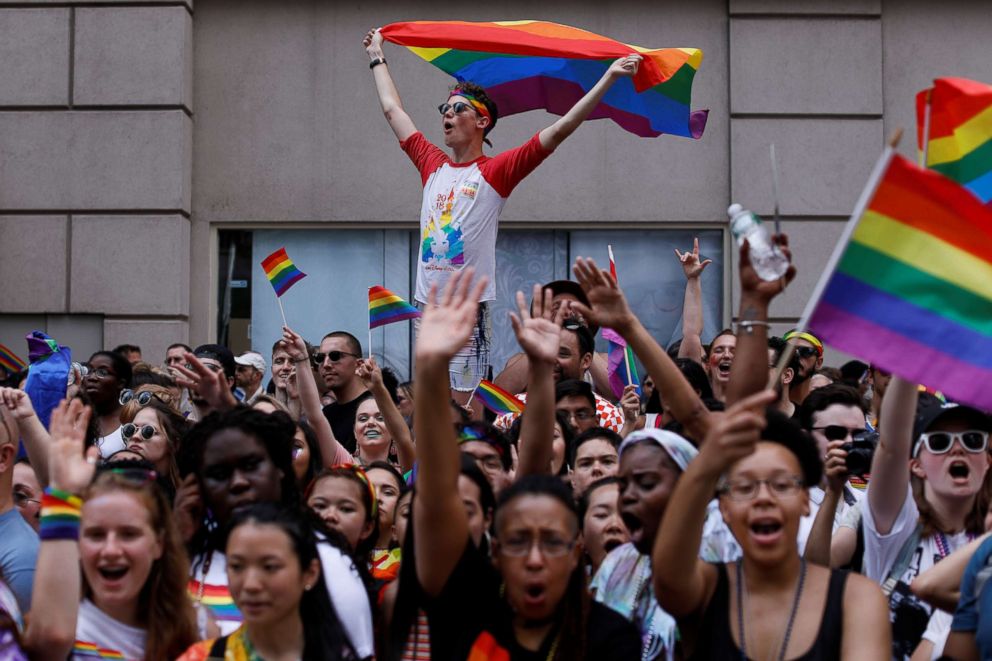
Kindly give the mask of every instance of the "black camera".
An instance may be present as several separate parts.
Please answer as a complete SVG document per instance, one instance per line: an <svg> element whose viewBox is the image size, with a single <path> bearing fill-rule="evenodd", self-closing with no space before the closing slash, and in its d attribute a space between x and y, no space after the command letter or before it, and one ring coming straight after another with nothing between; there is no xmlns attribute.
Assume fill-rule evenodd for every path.
<svg viewBox="0 0 992 661"><path fill-rule="evenodd" d="M879 436L877 432L872 432L857 436L852 442L843 445L843 450L847 451L846 464L848 474L853 476L862 477L870 473L873 457Z"/></svg>

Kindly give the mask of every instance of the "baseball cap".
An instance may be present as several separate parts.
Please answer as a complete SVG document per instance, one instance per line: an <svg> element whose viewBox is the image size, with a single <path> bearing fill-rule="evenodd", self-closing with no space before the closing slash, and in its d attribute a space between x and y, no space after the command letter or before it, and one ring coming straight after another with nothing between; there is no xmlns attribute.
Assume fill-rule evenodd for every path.
<svg viewBox="0 0 992 661"><path fill-rule="evenodd" d="M619 455L622 456L625 451L634 445L645 442L653 443L665 450L683 473L690 461L698 455L698 450L685 438L673 432L654 428L647 428L632 432L625 437L619 448Z"/></svg>
<svg viewBox="0 0 992 661"><path fill-rule="evenodd" d="M952 417L963 420L972 428L987 431L992 431L992 418L987 414L975 408L951 402L943 402L937 397L928 393L920 393L914 422L912 452L915 457L921 434L928 431L938 422Z"/></svg>
<svg viewBox="0 0 992 661"><path fill-rule="evenodd" d="M262 373L266 372L267 364L261 354L253 351L248 351L235 358L234 360L237 365L244 366L250 366Z"/></svg>

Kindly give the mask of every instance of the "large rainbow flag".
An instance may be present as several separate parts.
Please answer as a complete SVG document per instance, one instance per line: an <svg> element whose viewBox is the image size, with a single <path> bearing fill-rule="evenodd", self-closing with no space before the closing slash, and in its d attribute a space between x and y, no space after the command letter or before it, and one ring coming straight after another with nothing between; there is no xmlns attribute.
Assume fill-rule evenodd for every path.
<svg viewBox="0 0 992 661"><path fill-rule="evenodd" d="M915 382L943 391L948 397L984 409L992 409L992 275L992 212L956 183L936 172L920 169L899 155L890 154L892 160L883 160L876 168L877 187L870 185L848 227L849 243L835 253L836 268L825 275L810 303L816 305L809 318L809 328L830 345Z"/></svg>
<svg viewBox="0 0 992 661"><path fill-rule="evenodd" d="M926 140L926 166L939 172L963 185L987 205L992 205L992 86L963 78L943 78L934 80L934 87L918 93L916 98L917 112L917 140L919 149L923 151ZM929 104L929 122L927 122L927 108Z"/></svg>
<svg viewBox="0 0 992 661"><path fill-rule="evenodd" d="M491 22L444 21L421 21L394 23L381 29L384 39L408 48L417 55L461 81L470 81L482 86L497 104L501 117L539 108L562 116L596 83L614 60L636 52L644 57L636 77L618 79L591 114L589 119L608 118L638 136L651 137L667 134L698 138L703 134L708 111L690 111L691 84L704 54L696 48L653 49L624 43L584 30L551 22L524 20Z"/></svg>

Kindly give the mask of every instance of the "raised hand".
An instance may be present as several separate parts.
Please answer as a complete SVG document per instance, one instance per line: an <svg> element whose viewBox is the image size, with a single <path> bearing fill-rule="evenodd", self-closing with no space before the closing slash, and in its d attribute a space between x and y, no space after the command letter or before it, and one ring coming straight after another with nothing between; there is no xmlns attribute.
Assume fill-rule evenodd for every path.
<svg viewBox="0 0 992 661"><path fill-rule="evenodd" d="M827 482L828 489L837 493L841 492L848 478L847 461L847 452L842 448L845 444L845 440L828 441L828 448L824 463L824 471Z"/></svg>
<svg viewBox="0 0 992 661"><path fill-rule="evenodd" d="M643 59L641 55L633 53L625 57L620 58L613 62L609 68L608 73L615 78L624 77L633 77L637 73L640 64Z"/></svg>
<svg viewBox="0 0 992 661"><path fill-rule="evenodd" d="M297 333L285 325L283 328L283 336L279 343L279 347L286 351L292 361L295 363L303 362L310 357L305 340Z"/></svg>
<svg viewBox="0 0 992 661"><path fill-rule="evenodd" d="M754 452L755 447L766 424L765 409L776 397L775 392L771 390L763 390L739 401L726 410L725 414L710 428L700 449L700 454L697 461L706 466L706 471L715 476L723 474L732 464Z"/></svg>
<svg viewBox="0 0 992 661"><path fill-rule="evenodd" d="M636 318L631 311L622 291L609 273L598 268L594 260L586 258L578 257L573 267L573 271L579 284L585 292L591 306L590 308L578 302L570 302L571 307L582 315L587 321L595 323L602 327L609 327L623 334L632 325Z"/></svg>
<svg viewBox="0 0 992 661"><path fill-rule="evenodd" d="M50 484L53 488L77 495L81 494L90 483L93 477L99 452L95 445L84 451L86 434L92 412L91 408L84 405L78 398L70 401L62 400L52 413L50 428L52 442L49 448L49 472Z"/></svg>
<svg viewBox="0 0 992 661"><path fill-rule="evenodd" d="M705 267L713 262L709 258L700 262L698 238L694 238L692 251L680 252L677 248L674 251L680 262L686 278L689 279L699 278Z"/></svg>
<svg viewBox="0 0 992 661"><path fill-rule="evenodd" d="M376 52L380 52L383 40L380 29L375 27L367 32L363 39L363 45L368 53Z"/></svg>
<svg viewBox="0 0 992 661"><path fill-rule="evenodd" d="M436 285L432 286L428 298L428 304L424 311L421 319L419 336L416 345L416 354L419 360L435 358L449 361L467 342L477 321L478 302L488 282L488 278L484 276L480 278L473 284L474 268L470 267L455 273L449 280L439 300Z"/></svg>
<svg viewBox="0 0 992 661"><path fill-rule="evenodd" d="M4 387L0 389L0 403L13 415L14 419L19 421L29 418L35 414L31 400L27 393L18 389Z"/></svg>
<svg viewBox="0 0 992 661"><path fill-rule="evenodd" d="M621 398L620 403L624 416L625 422L630 423L636 422L640 414L640 398L637 392L637 386L633 384L624 387L623 393Z"/></svg>
<svg viewBox="0 0 992 661"><path fill-rule="evenodd" d="M568 307L567 305L560 306L556 314L551 304L553 295L550 289L541 291L540 285L535 284L533 288L533 316L527 305L523 292L518 291L516 296L519 316L511 312L509 316L518 342L532 363L541 362L554 363L558 354L560 343L561 325Z"/></svg>
<svg viewBox="0 0 992 661"><path fill-rule="evenodd" d="M173 517L184 543L191 541L203 521L204 509L198 481L195 474L189 474L181 483L176 492L174 500Z"/></svg>
<svg viewBox="0 0 992 661"><path fill-rule="evenodd" d="M784 290L794 278L796 274L795 266L791 264L791 252L788 246L788 237L784 234L777 234L772 237L773 242L778 245L784 256L790 261L790 265L785 275L778 280L770 281L761 279L751 264L749 256L749 245L746 240L740 247L739 268L739 274L742 293L742 297L750 297L768 302Z"/></svg>
<svg viewBox="0 0 992 661"><path fill-rule="evenodd" d="M215 410L224 410L233 408L238 404L232 393L223 370L215 372L206 367L196 356L189 352L184 352L184 358L187 362L188 367L176 366L176 370L181 374L176 380L177 384L195 392Z"/></svg>
<svg viewBox="0 0 992 661"><path fill-rule="evenodd" d="M357 361L356 374L366 388L370 391L383 386L382 373L380 368L374 358L373 356L367 359L361 359Z"/></svg>

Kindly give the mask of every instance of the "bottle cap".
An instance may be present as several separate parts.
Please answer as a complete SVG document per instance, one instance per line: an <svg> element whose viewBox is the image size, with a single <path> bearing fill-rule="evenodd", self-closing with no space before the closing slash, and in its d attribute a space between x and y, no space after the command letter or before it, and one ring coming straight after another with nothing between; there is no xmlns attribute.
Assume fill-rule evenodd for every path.
<svg viewBox="0 0 992 661"><path fill-rule="evenodd" d="M728 216L732 218L741 212L743 208L740 204L734 203L728 207L727 212Z"/></svg>

